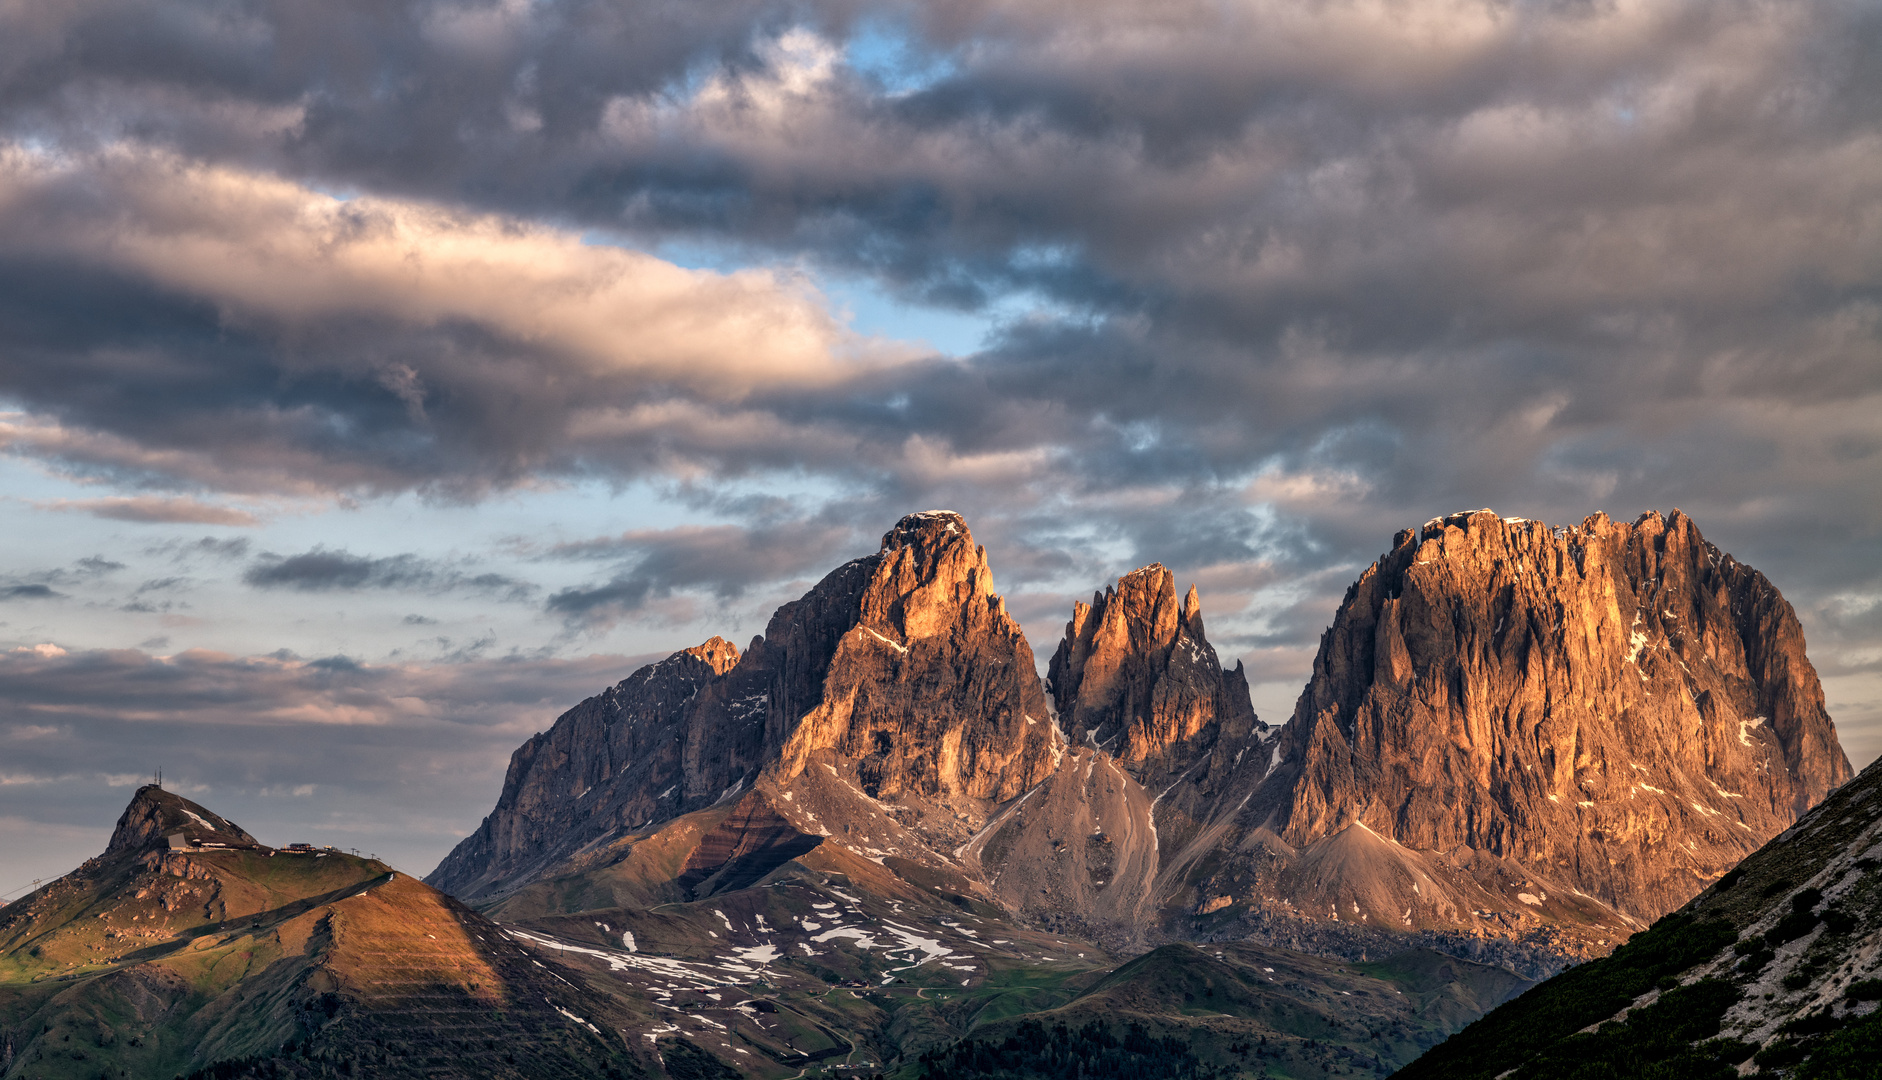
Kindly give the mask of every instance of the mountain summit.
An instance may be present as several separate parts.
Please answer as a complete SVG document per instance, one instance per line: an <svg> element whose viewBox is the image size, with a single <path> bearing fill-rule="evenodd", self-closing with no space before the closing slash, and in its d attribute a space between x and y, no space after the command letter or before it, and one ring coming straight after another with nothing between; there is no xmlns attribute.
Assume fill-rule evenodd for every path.
<svg viewBox="0 0 1882 1080"><path fill-rule="evenodd" d="M1515 862L1640 920L1677 907L1851 777L1793 611L1765 577L1704 541L1691 519L1676 511L1621 525L1599 514L1568 530L1482 511L1437 519L1409 532L1353 586L1328 632L1280 748L1293 779L1272 817L1273 830L1292 846L1308 845L1355 822L1420 851L1469 851Z"/></svg>
<svg viewBox="0 0 1882 1080"><path fill-rule="evenodd" d="M257 841L238 826L188 799L152 784L139 789L120 817L105 851L106 856L123 852L138 851L164 843L171 836L180 835L188 840L255 846Z"/></svg>
<svg viewBox="0 0 1882 1080"><path fill-rule="evenodd" d="M538 1080L643 1074L652 1051L601 1033L615 1007L577 982L580 974L550 966L466 906L381 863L307 845L274 850L198 803L151 785L136 791L104 853L0 911L0 1076L11 1078L169 1077L304 1080L334 1076L416 1078L446 1075Z"/></svg>
<svg viewBox="0 0 1882 1080"><path fill-rule="evenodd" d="M800 599L781 607L742 655L718 638L638 671L608 692L580 704L516 752L495 811L431 874L430 883L468 898L504 895L589 846L732 799L761 785L773 793L804 787L794 806L781 808L811 836L822 832L807 807L826 801L834 823L856 828L852 814L879 817L877 799L895 800L913 815L893 827L922 834L905 841L911 851L955 846L969 838L962 825L1029 790L1052 772L1061 744L1023 632L993 590L986 556L959 513L932 511L907 515L885 534L877 552L836 568Z"/></svg>
<svg viewBox="0 0 1882 1080"><path fill-rule="evenodd" d="M1094 745L1125 764L1141 782L1185 770L1224 730L1231 743L1250 737L1256 722L1241 664L1225 673L1204 631L1199 595L1193 585L1179 605L1171 572L1158 563L1123 575L1114 586L1094 595L1091 604L1077 603L1049 667L1049 682L1061 720L1072 743Z"/></svg>
<svg viewBox="0 0 1882 1080"><path fill-rule="evenodd" d="M1448 515L1406 532L1349 590L1320 644L1312 678L1268 753L1252 754L1259 777L1232 777L1227 786L1247 793L1198 832L1207 842L1164 858L1191 867L1180 882L1166 870L1165 913L1186 900L1200 918L1171 921L1175 933L1256 936L1333 950L1377 947L1380 933L1436 933L1450 940L1500 941L1566 957L1598 955L1703 888L1850 777L1793 611L1766 578L1707 543L1687 516L1648 514L1628 525L1598 514L1569 529L1483 511Z"/></svg>

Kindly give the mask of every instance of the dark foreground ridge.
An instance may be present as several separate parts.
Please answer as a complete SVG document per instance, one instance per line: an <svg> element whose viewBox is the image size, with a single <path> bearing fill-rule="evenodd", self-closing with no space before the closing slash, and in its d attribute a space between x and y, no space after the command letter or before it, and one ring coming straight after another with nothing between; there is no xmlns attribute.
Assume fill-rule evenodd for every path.
<svg viewBox="0 0 1882 1080"><path fill-rule="evenodd" d="M1465 1029L1399 1074L1405 1080L1527 1080L1634 1075L1729 1080L1749 1063L1764 1073L1802 1080L1851 1080L1882 1075L1882 830L1882 769L1879 762L1696 898L1608 956L1551 979Z"/></svg>

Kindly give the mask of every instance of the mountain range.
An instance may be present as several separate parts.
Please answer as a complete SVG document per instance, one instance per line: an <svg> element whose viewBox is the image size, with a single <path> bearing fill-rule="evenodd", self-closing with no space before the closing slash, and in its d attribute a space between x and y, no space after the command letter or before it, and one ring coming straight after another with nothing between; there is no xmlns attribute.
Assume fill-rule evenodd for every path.
<svg viewBox="0 0 1882 1080"><path fill-rule="evenodd" d="M1153 563L1075 604L1044 675L961 515L912 513L886 533L877 552L834 569L742 649L717 637L634 672L517 748L494 811L421 884L345 856L269 853L204 809L148 788L105 857L0 916L0 950L15 966L14 989L0 989L0 1076L81 1074L44 1068L59 1019L135 972L175 965L203 940L269 957L230 979L242 1008L195 988L190 1009L135 1021L151 1031L203 1033L219 1015L243 1016L243 1035L173 1060L178 1071L235 1061L366 1062L398 994L347 993L331 926L352 927L349 903L407 904L386 920L449 926L474 979L433 973L461 1013L480 992L510 1022L544 1021L561 1036L536 1066L454 1063L459 1075L621 1074L794 1077L822 1069L974 1076L990 1046L1046 1076L1073 1060L1174 1076L1387 1074L1536 981L1608 952L1706 889L1851 779L1793 610L1763 576L1714 548L1681 512L1561 528L1478 510L1403 531L1343 598L1291 718L1275 726L1255 716L1242 666L1225 670L1207 637L1200 596ZM156 951L124 952L95 935L149 874L208 874L224 896L268 867L351 867L352 885L309 879L186 924L167 914ZM199 816L232 847L170 850L165 830ZM439 1057L445 1035L404 1055ZM330 1018L301 1004L335 994Z"/></svg>
<svg viewBox="0 0 1882 1080"><path fill-rule="evenodd" d="M1850 776L1793 612L1764 577L1711 547L1682 513L1619 524L1598 515L1568 530L1479 511L1407 529L1346 594L1290 722L1272 727L1256 718L1241 669L1224 670L1207 638L1196 590L1178 601L1171 572L1153 563L1074 608L1042 683L1025 637L993 590L986 555L955 513L911 514L886 535L877 554L843 565L778 613L742 655L718 638L644 669L575 709L516 752L495 811L427 880L476 903L632 858L632 849L698 811L731 804L740 824L702 842L675 883L693 898L732 860L746 885L814 846L916 865L1022 920L1132 949L1168 941L1250 937L1355 954L1405 937L1505 956L1539 973L1561 959L1599 955L1727 870Z"/></svg>

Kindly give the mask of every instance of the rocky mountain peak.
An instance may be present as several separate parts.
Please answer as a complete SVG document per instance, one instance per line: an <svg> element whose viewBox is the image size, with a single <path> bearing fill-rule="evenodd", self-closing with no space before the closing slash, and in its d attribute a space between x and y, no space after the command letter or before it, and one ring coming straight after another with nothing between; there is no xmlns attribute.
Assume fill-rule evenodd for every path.
<svg viewBox="0 0 1882 1080"><path fill-rule="evenodd" d="M820 685L791 694L798 700L818 702L789 725L769 775L785 783L821 753L857 763L867 794L1010 798L1043 779L1053 762L1049 713L1024 634L994 590L984 547L976 545L962 515L944 510L907 515L884 536L878 555L853 565L854 614L826 631L836 634L827 665L814 674Z"/></svg>
<svg viewBox="0 0 1882 1080"><path fill-rule="evenodd" d="M1599 513L1568 529L1484 510L1448 515L1406 532L1353 586L1323 639L1313 675L1287 728L1281 754L1300 772L1279 822L1284 841L1301 848L1356 821L1410 849L1470 851L1536 868L1636 919L1651 919L1682 902L1850 777L1794 614L1768 581L1704 540L1688 516L1649 513L1626 525Z"/></svg>
<svg viewBox="0 0 1882 1080"><path fill-rule="evenodd" d="M788 870L812 851L1001 905L1014 916L1135 948L1161 937L1248 937L1356 957L1416 936L1437 948L1489 948L1531 975L1608 950L1782 829L1849 775L1792 611L1767 580L1708 543L1680 511L1618 523L1599 513L1567 529L1484 510L1445 515L1403 532L1346 594L1289 723L1277 729L1257 721L1241 666L1225 671L1205 632L1200 594L1155 562L1125 574L1072 610L1042 686L1024 635L994 590L986 554L959 515L935 510L899 520L874 552L841 565L775 615L743 654L719 638L651 665L574 710L517 751L499 808L430 879L465 896L483 897L628 861L690 900Z"/></svg>
<svg viewBox="0 0 1882 1080"><path fill-rule="evenodd" d="M993 585L984 548L977 546L962 516L950 511L926 511L905 516L884 535L869 582L862 594L858 621L889 632L903 643L941 633L955 622L955 610L970 599L990 597Z"/></svg>
<svg viewBox="0 0 1882 1080"><path fill-rule="evenodd" d="M950 545L963 540L971 545L972 539L964 516L953 510L930 510L908 513L883 535L880 546L881 551L903 548L927 548Z"/></svg>
<svg viewBox="0 0 1882 1080"><path fill-rule="evenodd" d="M716 675L722 675L736 666L740 658L740 653L736 646L722 637L714 636L702 644L681 651L680 655L692 657L704 663Z"/></svg>
<svg viewBox="0 0 1882 1080"><path fill-rule="evenodd" d="M1241 669L1225 673L1204 634L1199 596L1193 584L1179 606L1171 571L1157 562L1124 575L1087 604L1076 602L1064 636L1049 665L1048 681L1063 726L1074 744L1090 743L1111 753L1122 762L1170 764L1173 756L1187 764L1197 741L1212 743L1217 720L1231 716L1247 727L1255 721Z"/></svg>
<svg viewBox="0 0 1882 1080"><path fill-rule="evenodd" d="M1056 762L1051 714L1023 633L993 589L986 554L957 512L931 511L907 515L884 535L878 551L835 568L800 598L782 606L743 654L719 637L642 669L610 690L576 707L517 751L497 810L428 879L466 897L497 894L583 851L606 851L607 842L640 827L731 801L762 783L783 792L815 763L868 799L923 799L952 808L938 817L950 829L981 800L1013 798L1041 781Z"/></svg>
<svg viewBox="0 0 1882 1080"><path fill-rule="evenodd" d="M138 790L119 819L106 849L105 855L126 851L135 851L163 843L166 837L180 833L192 839L209 840L235 844L256 844L256 840L243 829L190 800L152 784Z"/></svg>

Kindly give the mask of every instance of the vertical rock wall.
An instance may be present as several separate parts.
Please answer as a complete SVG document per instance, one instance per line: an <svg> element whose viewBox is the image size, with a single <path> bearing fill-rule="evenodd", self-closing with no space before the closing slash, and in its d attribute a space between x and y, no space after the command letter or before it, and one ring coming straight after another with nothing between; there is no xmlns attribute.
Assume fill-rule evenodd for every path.
<svg viewBox="0 0 1882 1080"><path fill-rule="evenodd" d="M1469 849L1530 865L1636 917L1650 918L1679 905L1850 777L1794 614L1765 578L1709 545L1686 516L1648 514L1629 526L1597 515L1568 530L1482 511L1438 519L1409 532L1347 592L1284 736L1284 755L1299 768L1279 823L1282 837L1299 848L1357 821L1408 848L1430 851Z"/></svg>

